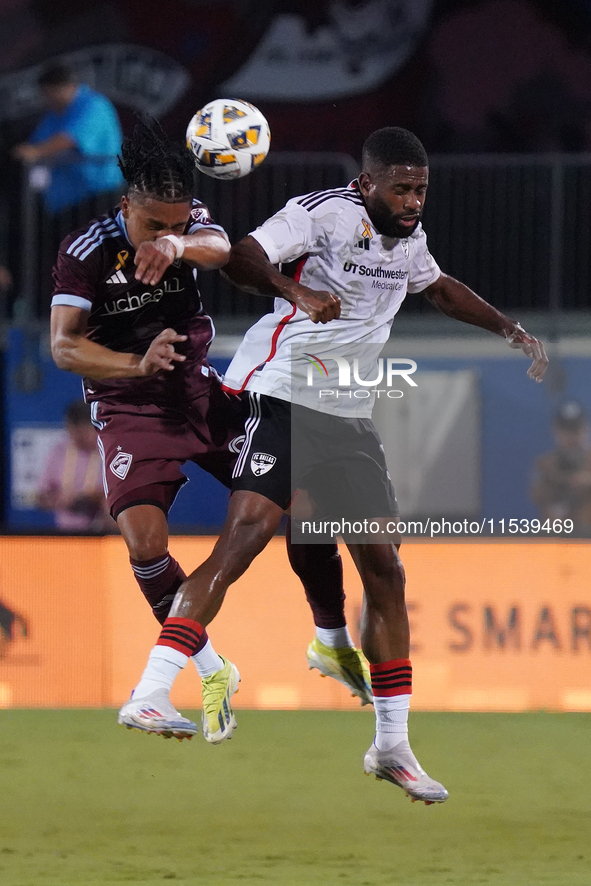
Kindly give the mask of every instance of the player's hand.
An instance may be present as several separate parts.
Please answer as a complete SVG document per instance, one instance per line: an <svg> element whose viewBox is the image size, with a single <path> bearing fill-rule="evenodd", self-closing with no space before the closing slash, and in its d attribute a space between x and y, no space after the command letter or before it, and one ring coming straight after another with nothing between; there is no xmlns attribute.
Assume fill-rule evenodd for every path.
<svg viewBox="0 0 591 886"><path fill-rule="evenodd" d="M320 323L325 324L334 319L339 319L341 312L341 302L339 297L327 291L317 291L301 285L289 295L299 309L305 312L314 323Z"/></svg>
<svg viewBox="0 0 591 886"><path fill-rule="evenodd" d="M170 240L159 238L152 241L145 241L139 245L134 261L136 266L135 279L147 285L156 285L161 279L166 270L176 260L176 250L174 245Z"/></svg>
<svg viewBox="0 0 591 886"><path fill-rule="evenodd" d="M174 369L175 363L185 361L186 357L180 354L175 351L174 344L178 342L182 342L187 340L187 336L177 334L175 330L168 328L160 333L151 343L146 353L140 362L139 366L141 375L150 376L162 369L170 371Z"/></svg>
<svg viewBox="0 0 591 886"><path fill-rule="evenodd" d="M538 382L542 381L548 365L549 361L542 342L530 335L518 323L511 334L505 333L507 342L511 348L520 349L533 361L527 373L529 377Z"/></svg>

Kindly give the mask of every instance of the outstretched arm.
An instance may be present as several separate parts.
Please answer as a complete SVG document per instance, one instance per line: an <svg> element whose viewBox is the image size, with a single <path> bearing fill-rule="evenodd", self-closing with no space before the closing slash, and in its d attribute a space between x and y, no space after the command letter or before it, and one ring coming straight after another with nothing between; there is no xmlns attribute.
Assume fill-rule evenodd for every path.
<svg viewBox="0 0 591 886"><path fill-rule="evenodd" d="M533 360L528 372L529 377L538 382L542 380L549 362L542 342L527 333L518 322L512 320L485 301L461 282L445 274L441 274L437 280L425 289L423 293L430 303L447 315L460 321L486 329L505 338L510 347L523 350L526 355Z"/></svg>
<svg viewBox="0 0 591 886"><path fill-rule="evenodd" d="M254 237L248 236L232 247L229 261L222 273L238 288L253 294L283 298L291 302L307 314L314 323L326 323L340 316L340 299L335 295L326 291L316 291L302 285L298 282L280 273L270 261L265 251Z"/></svg>

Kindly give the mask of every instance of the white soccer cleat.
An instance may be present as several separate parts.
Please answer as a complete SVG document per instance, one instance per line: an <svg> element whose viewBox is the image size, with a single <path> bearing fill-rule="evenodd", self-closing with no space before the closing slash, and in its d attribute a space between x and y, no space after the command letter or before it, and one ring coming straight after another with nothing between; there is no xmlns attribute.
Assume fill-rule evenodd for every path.
<svg viewBox="0 0 591 886"><path fill-rule="evenodd" d="M168 691L162 688L141 699L132 698L123 705L118 715L118 723L125 726L129 729L135 729L148 733L160 735L166 738L189 739L199 731L195 723L181 715L174 707L170 701Z"/></svg>
<svg viewBox="0 0 591 886"><path fill-rule="evenodd" d="M240 680L240 675L235 665L220 655L224 667L211 676L202 680L203 713L202 718L202 726L204 738L211 744L218 744L230 737L237 726L231 703L231 697L237 691Z"/></svg>
<svg viewBox="0 0 591 886"><path fill-rule="evenodd" d="M326 646L316 637L309 645L307 651L307 661L310 669L318 669L321 675L332 677L337 680L350 690L353 695L361 698L361 705L372 704L373 700L369 668L365 657L361 651L353 647L330 648Z"/></svg>
<svg viewBox="0 0 591 886"><path fill-rule="evenodd" d="M413 802L419 800L428 805L445 802L449 795L447 790L438 782L430 778L420 766L409 746L405 743L387 751L379 751L374 742L364 756L364 770L367 775L374 774L378 780L385 780L402 788Z"/></svg>

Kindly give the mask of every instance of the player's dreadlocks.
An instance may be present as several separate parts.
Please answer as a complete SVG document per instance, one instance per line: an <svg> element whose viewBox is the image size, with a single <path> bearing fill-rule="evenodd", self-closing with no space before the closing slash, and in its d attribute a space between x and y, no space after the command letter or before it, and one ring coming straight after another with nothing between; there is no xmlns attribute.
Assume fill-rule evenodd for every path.
<svg viewBox="0 0 591 886"><path fill-rule="evenodd" d="M428 166L428 158L424 147L415 134L401 127L386 127L372 133L366 140L363 146L362 159L362 167L364 171L369 165L379 164L386 167L394 165L424 167Z"/></svg>
<svg viewBox="0 0 591 886"><path fill-rule="evenodd" d="M190 200L193 194L195 165L192 153L184 146L171 141L154 118L144 115L135 126L132 137L124 139L118 163L123 175L129 186L130 193L141 194L153 197L161 202L175 203Z"/></svg>

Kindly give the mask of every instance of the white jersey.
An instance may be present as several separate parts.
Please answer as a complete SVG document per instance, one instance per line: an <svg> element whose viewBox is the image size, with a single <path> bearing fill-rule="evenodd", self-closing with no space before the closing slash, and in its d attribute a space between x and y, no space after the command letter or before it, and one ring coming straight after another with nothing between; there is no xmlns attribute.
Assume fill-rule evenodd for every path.
<svg viewBox="0 0 591 886"><path fill-rule="evenodd" d="M281 265L297 261L294 278L310 289L330 291L341 298L341 317L326 324L314 324L307 314L282 298L275 299L273 312L264 316L248 330L225 375L225 388L236 392L249 390L341 415L370 416L374 397L365 387L364 398L339 396L338 402L328 396L311 402L309 386L321 381L328 389L330 371L337 369L334 354L350 357L352 345L356 358L362 354L356 367L355 379L375 378L375 361L390 333L391 324L407 293L419 293L435 281L442 272L428 251L425 233L420 224L407 239L383 237L372 225L357 187L354 181L349 187L321 191L295 198L250 235L262 246L272 264ZM314 368L319 372L318 380L309 375ZM363 358L365 345L369 361Z"/></svg>

